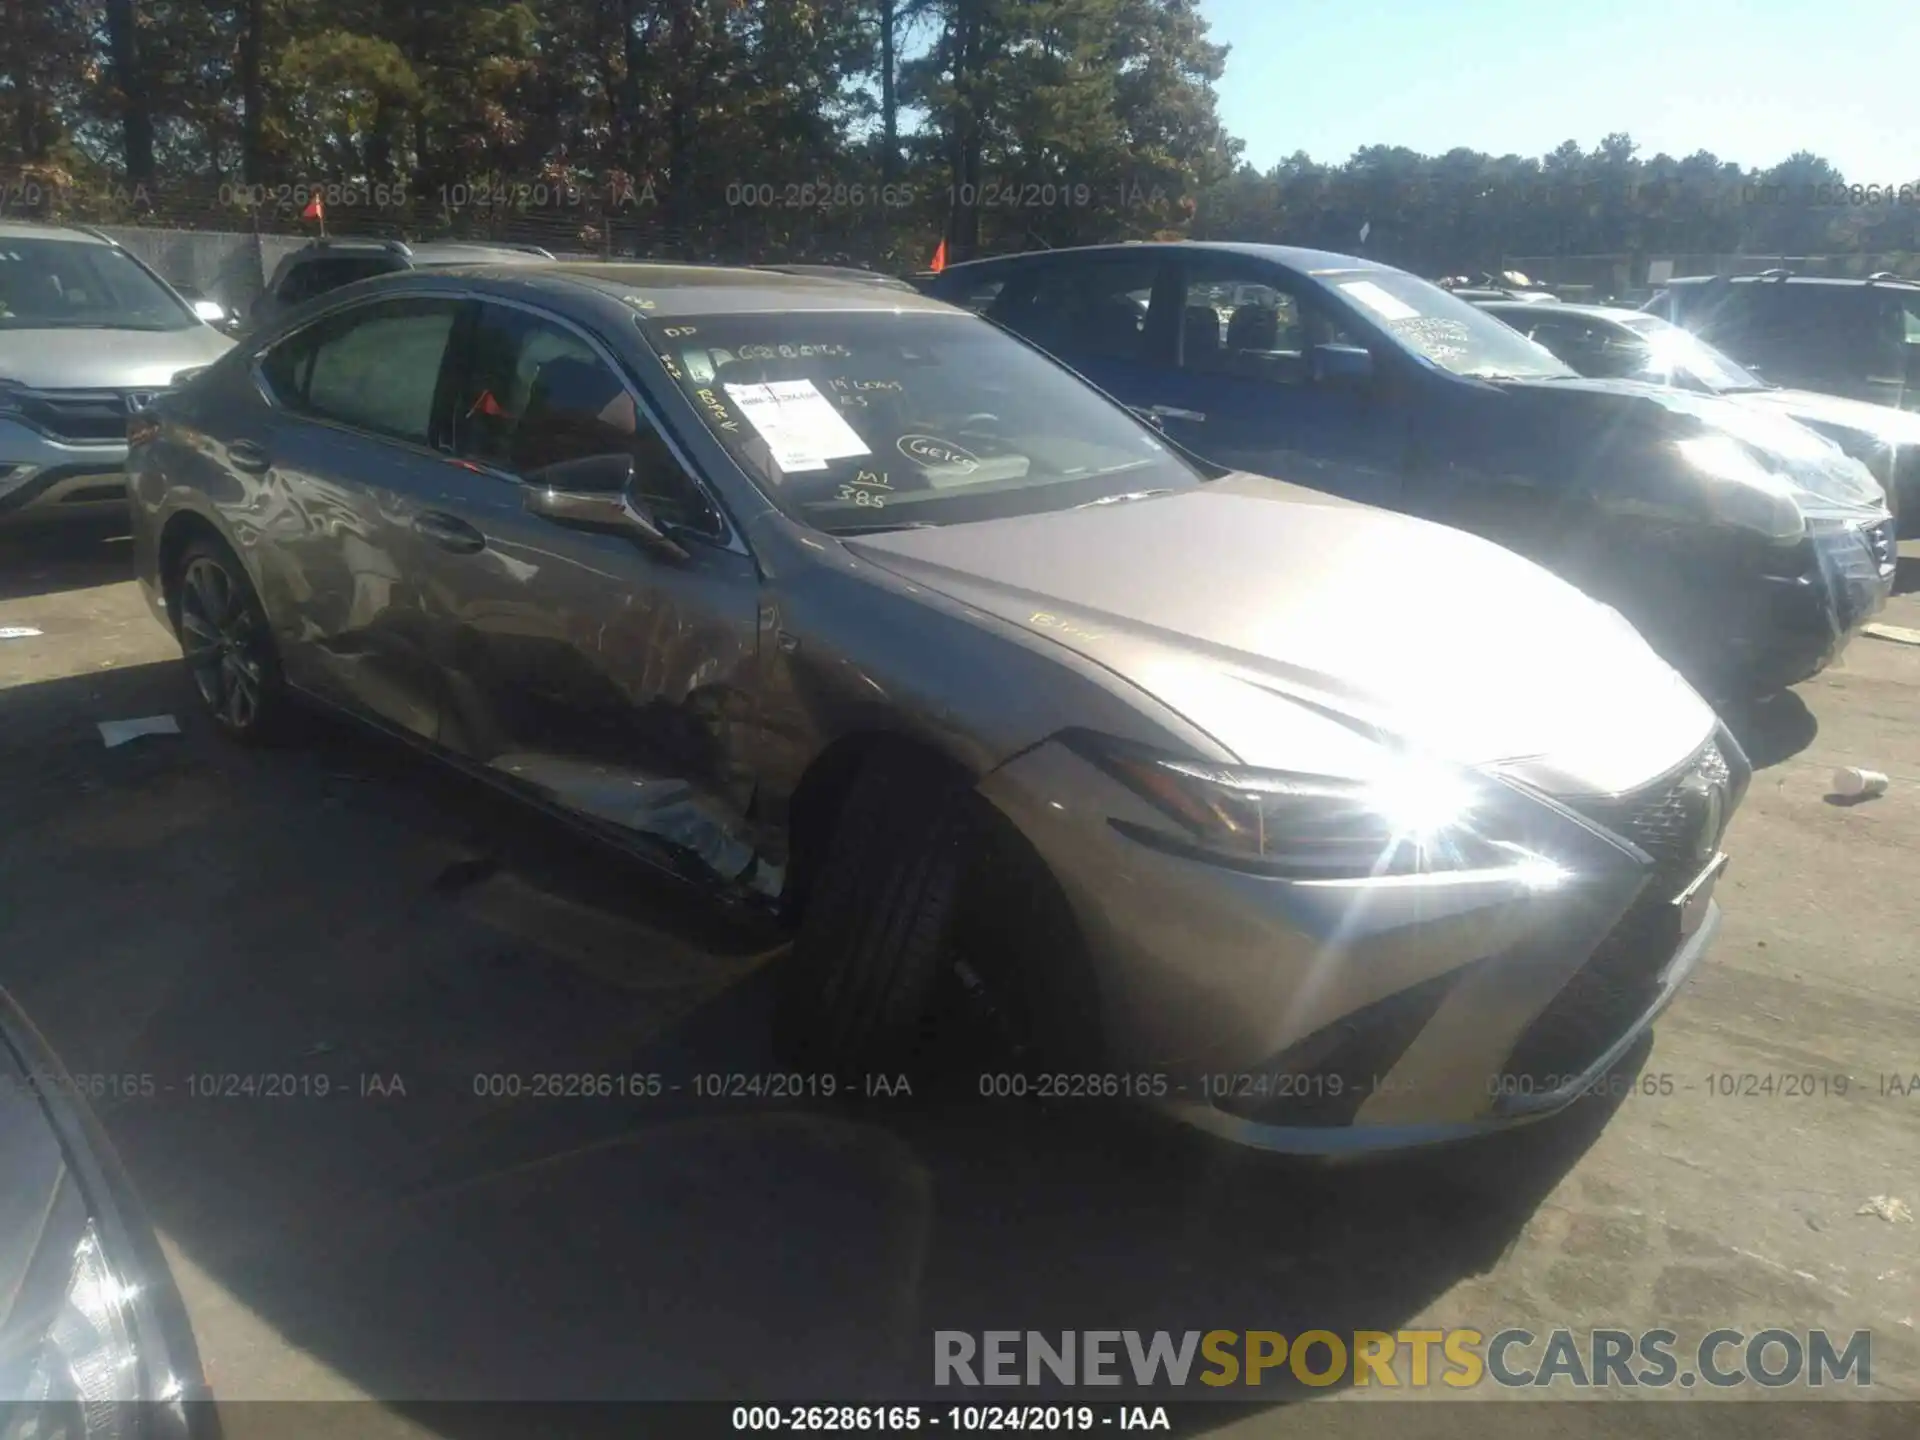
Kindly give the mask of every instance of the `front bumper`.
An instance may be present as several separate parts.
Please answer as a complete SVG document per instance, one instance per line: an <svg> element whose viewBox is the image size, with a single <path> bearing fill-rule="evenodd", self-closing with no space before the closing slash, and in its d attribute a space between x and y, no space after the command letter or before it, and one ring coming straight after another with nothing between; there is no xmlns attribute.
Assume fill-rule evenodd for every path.
<svg viewBox="0 0 1920 1440"><path fill-rule="evenodd" d="M58 440L18 423L0 420L0 524L19 519L76 515L108 515L126 512L125 470L128 448L124 440L95 443L77 443Z"/></svg>
<svg viewBox="0 0 1920 1440"><path fill-rule="evenodd" d="M1892 592L1898 557L1891 517L1868 524L1853 522L1817 522L1797 558L1793 573L1768 575L1762 579L1764 602L1761 625L1745 639L1750 658L1744 670L1754 692L1782 689L1819 673L1837 660L1860 628L1882 609Z"/></svg>
<svg viewBox="0 0 1920 1440"><path fill-rule="evenodd" d="M1461 1140L1537 1119L1570 1105L1633 1046L1697 966L1719 924L1709 888L1682 911L1675 901L1704 870L1751 773L1736 743L1725 732L1685 766L1633 795L1567 815L1566 881L1548 890L1506 875L1443 875L1313 883L1253 875L1175 856L1125 838L1108 823L1166 824L1089 764L1056 743L1028 752L982 781L981 792L1019 826L1057 877L1081 926L1096 991L1094 1004L1108 1061L1177 1118L1226 1139L1266 1149L1322 1156L1356 1155ZM1695 775L1718 773L1723 803L1693 821L1686 815Z"/></svg>

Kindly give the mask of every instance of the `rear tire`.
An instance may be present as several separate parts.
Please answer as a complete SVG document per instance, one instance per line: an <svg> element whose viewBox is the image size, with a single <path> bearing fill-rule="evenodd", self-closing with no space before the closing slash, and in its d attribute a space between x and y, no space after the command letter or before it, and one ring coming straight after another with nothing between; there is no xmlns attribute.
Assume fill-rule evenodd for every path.
<svg viewBox="0 0 1920 1440"><path fill-rule="evenodd" d="M211 720L230 738L246 744L262 743L282 732L289 703L277 650L265 612L242 564L225 544L208 537L186 544L168 584L169 601L186 668Z"/></svg>
<svg viewBox="0 0 1920 1440"><path fill-rule="evenodd" d="M978 799L959 777L910 756L884 753L867 761L842 806L802 916L776 1004L774 1041L783 1061L802 1071L832 1073L844 1079L904 1070L921 1050L939 982L951 959L958 905L978 824Z"/></svg>

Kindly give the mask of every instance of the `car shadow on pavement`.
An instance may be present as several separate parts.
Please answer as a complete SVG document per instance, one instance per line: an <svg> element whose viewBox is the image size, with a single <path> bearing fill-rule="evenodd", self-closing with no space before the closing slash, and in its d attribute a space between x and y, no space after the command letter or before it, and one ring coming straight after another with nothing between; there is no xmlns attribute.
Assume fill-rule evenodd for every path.
<svg viewBox="0 0 1920 1440"><path fill-rule="evenodd" d="M1920 590L1920 556L1904 555L1897 558L1893 593L1900 596Z"/></svg>
<svg viewBox="0 0 1920 1440"><path fill-rule="evenodd" d="M1779 764L1802 752L1812 744L1818 732L1818 720L1802 698L1795 691L1787 690L1765 698L1730 707L1722 715L1756 770Z"/></svg>
<svg viewBox="0 0 1920 1440"><path fill-rule="evenodd" d="M0 860L14 899L0 914L0 976L75 1072L151 1081L97 1107L178 1266L216 1393L235 1399L299 1393L316 1365L342 1386L388 1400L956 1398L931 1389L934 1330L1394 1329L1462 1279L1490 1270L1612 1113L1600 1099L1532 1128L1427 1159L1326 1170L1227 1147L1125 1109L865 1094L772 1098L726 1079L769 1075L767 935L692 903L636 866L389 744L319 723L298 747L249 752L222 744L191 712L178 667L155 664L0 692L22 723L0 742ZM185 731L105 751L90 725L93 714L180 712ZM457 1433L489 1434L509 1417L462 1409ZM1276 1402L1321 1391L1246 1392Z"/></svg>
<svg viewBox="0 0 1920 1440"><path fill-rule="evenodd" d="M124 522L87 520L56 524L14 525L0 528L0 602L118 583L133 578L131 540Z"/></svg>

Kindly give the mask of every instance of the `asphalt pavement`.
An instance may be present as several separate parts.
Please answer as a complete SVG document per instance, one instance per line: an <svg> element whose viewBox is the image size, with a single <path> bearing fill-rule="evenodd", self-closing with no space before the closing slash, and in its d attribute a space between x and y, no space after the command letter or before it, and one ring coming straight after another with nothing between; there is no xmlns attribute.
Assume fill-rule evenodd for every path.
<svg viewBox="0 0 1920 1440"><path fill-rule="evenodd" d="M704 1096L717 1076L766 1073L765 1003L778 937L720 914L537 816L374 737L316 718L293 745L249 752L223 743L196 715L174 650L127 578L125 541L94 533L0 537L0 624L44 633L0 642L0 976L77 1075L133 1077L96 1104L161 1233L222 1400L898 1396L926 1387L934 1329L1327 1329L1790 1326L1873 1331L1876 1391L1920 1400L1920 1227L1868 1207L1876 1196L1920 1204L1920 960L1920 646L1861 638L1835 670L1735 722L1761 769L1730 834L1721 939L1633 1065L1631 1092L1440 1160L1327 1172L1213 1145L1127 1113L1021 1103L798 1102ZM532 1098L540 1076L660 1077L659 1094ZM1836 764L1887 771L1889 793L1851 806L1828 797ZM176 715L183 732L105 747L98 721ZM1339 1401L1319 1397L1241 1423L1309 1433ZM1881 619L1920 628L1920 594L1904 594Z"/></svg>

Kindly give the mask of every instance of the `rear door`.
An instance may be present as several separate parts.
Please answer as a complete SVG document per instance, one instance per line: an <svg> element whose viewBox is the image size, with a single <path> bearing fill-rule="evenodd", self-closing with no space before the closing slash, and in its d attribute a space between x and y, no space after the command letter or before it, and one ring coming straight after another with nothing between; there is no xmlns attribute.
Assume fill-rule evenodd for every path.
<svg viewBox="0 0 1920 1440"><path fill-rule="evenodd" d="M744 725L754 701L759 582L755 563L731 533L719 503L676 453L633 382L597 340L561 317L515 304L482 300L455 346L464 359L453 385L451 441L459 463L438 471L431 510L449 518L445 543L425 558L419 598L449 710L442 742L553 803L669 845L729 881L745 879L754 861L741 821L752 795L752 775L735 764L734 727ZM527 511L527 493L535 487L582 489L581 463L608 456L631 458L636 476L628 496L681 546L682 556L646 545L634 534L574 528Z"/></svg>
<svg viewBox="0 0 1920 1440"><path fill-rule="evenodd" d="M247 483L262 487L248 517L273 543L260 551L278 613L292 621L282 643L289 675L295 682L429 739L437 738L441 709L433 672L421 648L422 527L431 522L425 513L453 463L438 447L443 429L442 374L461 301L452 297L393 297L334 311L280 340L259 358L257 376L275 402L256 432L231 439L226 464Z"/></svg>
<svg viewBox="0 0 1920 1440"><path fill-rule="evenodd" d="M1156 396L1160 421L1171 437L1218 464L1260 473L1392 509L1403 502L1404 423L1388 382L1390 357L1375 354L1376 376L1371 383L1316 379L1312 347L1323 344L1356 345L1360 340L1321 294L1277 266L1228 252L1193 250L1178 261L1175 293L1180 303L1175 362Z"/></svg>

